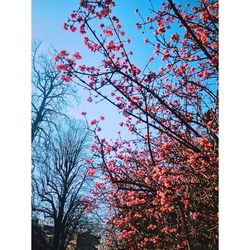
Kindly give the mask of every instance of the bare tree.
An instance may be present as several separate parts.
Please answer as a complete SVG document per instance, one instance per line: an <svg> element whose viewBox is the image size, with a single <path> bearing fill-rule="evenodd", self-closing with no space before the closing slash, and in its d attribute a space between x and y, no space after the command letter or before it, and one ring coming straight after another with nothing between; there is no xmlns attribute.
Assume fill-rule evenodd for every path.
<svg viewBox="0 0 250 250"><path fill-rule="evenodd" d="M70 241L75 234L83 217L83 213L87 205L83 205L80 199L83 195L85 185L89 185L84 164L83 158L87 156L87 150L88 134L81 129L81 125L72 122L69 129L60 128L43 146L43 154L44 158L39 161L36 161L37 167L33 174L33 188L34 192L33 203L33 211L39 213L49 222L54 226L52 249L55 250L65 250Z"/></svg>
<svg viewBox="0 0 250 250"><path fill-rule="evenodd" d="M33 42L32 61L32 137L32 143L39 134L45 136L49 134L49 130L46 126L47 124L49 128L53 127L50 125L56 126L55 119L56 118L62 115L65 116L65 112L62 112L62 108L70 104L71 100L76 98L75 92L72 86L63 82L60 78L59 70L58 72L55 67L54 56L55 52L39 53L39 49L41 45L41 42Z"/></svg>

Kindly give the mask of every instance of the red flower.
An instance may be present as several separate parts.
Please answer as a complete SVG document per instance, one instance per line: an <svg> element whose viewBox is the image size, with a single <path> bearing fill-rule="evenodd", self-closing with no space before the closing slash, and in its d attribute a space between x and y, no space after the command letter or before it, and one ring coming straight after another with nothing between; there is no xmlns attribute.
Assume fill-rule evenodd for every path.
<svg viewBox="0 0 250 250"><path fill-rule="evenodd" d="M77 15L76 11L75 13L74 11L71 15L71 18L75 18Z"/></svg>
<svg viewBox="0 0 250 250"><path fill-rule="evenodd" d="M151 183L150 179L147 177L145 179L145 183L148 185L152 184Z"/></svg>
<svg viewBox="0 0 250 250"><path fill-rule="evenodd" d="M112 36L113 35L113 31L110 29L106 30L102 30L104 31L102 32L108 36Z"/></svg>
<svg viewBox="0 0 250 250"><path fill-rule="evenodd" d="M74 54L74 58L77 60L83 59L82 58L79 52L77 52Z"/></svg>
<svg viewBox="0 0 250 250"><path fill-rule="evenodd" d="M68 24L66 23L64 23L63 28L66 30L68 30Z"/></svg>
<svg viewBox="0 0 250 250"><path fill-rule="evenodd" d="M89 102L93 102L93 100L90 96L87 100Z"/></svg>
<svg viewBox="0 0 250 250"><path fill-rule="evenodd" d="M212 120L211 122L210 120L207 124L207 126L210 130L212 128L213 124Z"/></svg>
<svg viewBox="0 0 250 250"><path fill-rule="evenodd" d="M101 183L96 182L98 183L95 184L97 188L104 190L106 190L106 187Z"/></svg>
<svg viewBox="0 0 250 250"><path fill-rule="evenodd" d="M59 53L59 55L62 57L66 57L70 55L64 50L61 50Z"/></svg>
<svg viewBox="0 0 250 250"><path fill-rule="evenodd" d="M165 32L166 31L164 26L160 26L157 30L157 34L161 34Z"/></svg>
<svg viewBox="0 0 250 250"><path fill-rule="evenodd" d="M89 168L86 174L86 176L93 176L96 172L94 169L90 168Z"/></svg>
<svg viewBox="0 0 250 250"><path fill-rule="evenodd" d="M54 58L55 61L59 61L60 57L61 59L60 55L56 55Z"/></svg>
<svg viewBox="0 0 250 250"><path fill-rule="evenodd" d="M76 31L76 27L72 25L71 24L70 29L73 33L74 32Z"/></svg>

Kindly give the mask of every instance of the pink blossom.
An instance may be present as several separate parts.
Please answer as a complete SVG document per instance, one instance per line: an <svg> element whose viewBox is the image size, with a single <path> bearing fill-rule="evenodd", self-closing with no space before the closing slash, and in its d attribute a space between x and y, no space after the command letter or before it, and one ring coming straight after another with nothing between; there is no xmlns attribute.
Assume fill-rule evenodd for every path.
<svg viewBox="0 0 250 250"><path fill-rule="evenodd" d="M90 81L88 85L92 88L94 87L94 81Z"/></svg>
<svg viewBox="0 0 250 250"><path fill-rule="evenodd" d="M60 79L63 81L68 82L70 82L71 78L71 76L67 74L68 75L61 75Z"/></svg>
<svg viewBox="0 0 250 250"><path fill-rule="evenodd" d="M62 64L57 64L56 66L56 70L61 71L66 71L67 69L66 65Z"/></svg>
<svg viewBox="0 0 250 250"><path fill-rule="evenodd" d="M86 174L86 176L93 176L96 172L94 169L90 168L89 168Z"/></svg>
<svg viewBox="0 0 250 250"><path fill-rule="evenodd" d="M77 52L74 54L74 58L77 60L83 59L82 58L79 52Z"/></svg>
<svg viewBox="0 0 250 250"><path fill-rule="evenodd" d="M71 24L70 29L73 33L74 32L76 31L76 27L72 25Z"/></svg>
<svg viewBox="0 0 250 250"><path fill-rule="evenodd" d="M166 31L164 26L159 26L157 30L157 34L161 34L165 32Z"/></svg>
<svg viewBox="0 0 250 250"><path fill-rule="evenodd" d="M66 30L68 30L68 24L66 23L64 23L63 28Z"/></svg>
<svg viewBox="0 0 250 250"><path fill-rule="evenodd" d="M95 184L97 188L104 190L106 190L106 187L101 183L96 182L98 183Z"/></svg>
<svg viewBox="0 0 250 250"><path fill-rule="evenodd" d="M74 11L71 15L71 18L75 18L77 15L76 11L75 13Z"/></svg>
<svg viewBox="0 0 250 250"><path fill-rule="evenodd" d="M110 29L106 29L108 30L103 30L103 33L107 35L108 36L112 36L113 35L113 31Z"/></svg>
<svg viewBox="0 0 250 250"><path fill-rule="evenodd" d="M194 212L193 215L193 219L196 220L197 220L197 219L200 214L199 212Z"/></svg>
<svg viewBox="0 0 250 250"><path fill-rule="evenodd" d="M207 126L210 130L212 128L213 124L212 120L211 122L210 120L207 124Z"/></svg>
<svg viewBox="0 0 250 250"><path fill-rule="evenodd" d="M96 124L96 119L94 119L89 123L92 125Z"/></svg>
<svg viewBox="0 0 250 250"><path fill-rule="evenodd" d="M55 61L58 61L60 59L60 55L56 55L54 58Z"/></svg>
<svg viewBox="0 0 250 250"><path fill-rule="evenodd" d="M64 50L61 50L59 53L59 55L62 57L66 57L70 55Z"/></svg>
<svg viewBox="0 0 250 250"><path fill-rule="evenodd" d="M148 185L152 184L151 183L150 179L147 177L145 179L145 183Z"/></svg>
<svg viewBox="0 0 250 250"><path fill-rule="evenodd" d="M93 99L90 97L88 97L87 101L89 102L93 102Z"/></svg>

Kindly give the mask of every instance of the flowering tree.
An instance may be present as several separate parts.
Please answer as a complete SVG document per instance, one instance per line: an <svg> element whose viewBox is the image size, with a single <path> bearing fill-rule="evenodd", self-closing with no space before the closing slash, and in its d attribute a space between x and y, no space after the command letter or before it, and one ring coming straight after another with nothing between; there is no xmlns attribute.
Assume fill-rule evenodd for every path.
<svg viewBox="0 0 250 250"><path fill-rule="evenodd" d="M110 212L107 227L109 233L105 243L105 248L116 249L217 249L218 243L218 86L218 1L202 0L195 6L176 4L171 0L162 3L158 11L150 0L149 14L145 17L137 8L136 11L141 21L136 24L138 31L143 30L144 34L150 34L144 39L145 46L151 46L153 53L149 58L144 58L145 65L141 68L134 62L133 51L128 51L128 45L133 42L127 37L118 18L111 13L116 4L113 0L80 1L80 8L73 12L64 27L74 32L78 29L83 36L84 44L91 52L100 54L99 67L80 63L82 57L78 51L72 56L66 51L61 51L55 58L58 70L62 71L61 78L64 82L75 81L89 91L90 95L88 101L93 101L93 97L105 100L113 104L125 117L125 122L119 126L127 126L133 136L132 140L119 139L112 144L98 136L99 124L103 117L98 121L94 120L90 123L96 135L92 150L101 158L101 163L97 165L91 164L104 175L102 182L96 184L95 197L105 197L109 203ZM156 69L157 64L162 67Z"/></svg>

